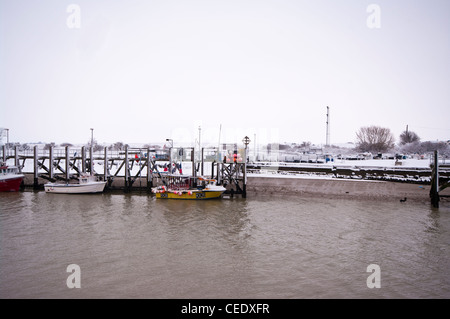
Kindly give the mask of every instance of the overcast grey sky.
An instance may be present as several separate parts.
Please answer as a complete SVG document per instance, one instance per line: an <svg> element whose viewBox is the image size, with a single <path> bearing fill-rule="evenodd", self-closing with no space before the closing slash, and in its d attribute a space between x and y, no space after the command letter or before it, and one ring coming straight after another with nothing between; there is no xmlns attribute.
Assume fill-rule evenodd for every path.
<svg viewBox="0 0 450 319"><path fill-rule="evenodd" d="M330 107L331 144L355 141L355 133L361 126L376 125L390 128L397 138L407 125L424 140L450 140L450 0L403 0L375 1L353 0L234 0L82 1L44 0L40 1L0 0L0 127L10 128L10 140L16 142L57 142L85 143L90 139L92 127L96 140L106 143L120 141L131 143L161 142L170 137L178 144L193 144L201 125L202 142L218 143L221 126L221 142L240 142L245 135L260 142L301 142L326 143L326 106Z"/></svg>

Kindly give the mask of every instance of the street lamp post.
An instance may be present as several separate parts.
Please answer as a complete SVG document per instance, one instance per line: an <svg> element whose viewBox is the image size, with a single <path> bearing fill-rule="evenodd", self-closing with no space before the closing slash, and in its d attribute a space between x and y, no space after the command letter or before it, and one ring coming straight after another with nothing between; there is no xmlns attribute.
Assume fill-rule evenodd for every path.
<svg viewBox="0 0 450 319"><path fill-rule="evenodd" d="M171 147L173 147L173 140L171 139L166 139L166 141L170 141L171 143Z"/></svg>
<svg viewBox="0 0 450 319"><path fill-rule="evenodd" d="M245 136L243 140L242 140L245 146L245 164L247 161L247 149L248 145L250 142L250 138L247 136Z"/></svg>

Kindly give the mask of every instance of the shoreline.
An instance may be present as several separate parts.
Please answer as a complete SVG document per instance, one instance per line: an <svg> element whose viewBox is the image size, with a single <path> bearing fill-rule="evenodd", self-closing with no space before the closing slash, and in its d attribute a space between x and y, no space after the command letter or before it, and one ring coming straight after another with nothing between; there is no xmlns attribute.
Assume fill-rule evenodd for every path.
<svg viewBox="0 0 450 319"><path fill-rule="evenodd" d="M248 176L247 193L249 196L262 194L273 195L281 194L298 195L323 196L335 198L393 200L398 201L405 198L416 201L429 201L430 185L384 181L363 180L353 179L313 178L298 178L272 177Z"/></svg>

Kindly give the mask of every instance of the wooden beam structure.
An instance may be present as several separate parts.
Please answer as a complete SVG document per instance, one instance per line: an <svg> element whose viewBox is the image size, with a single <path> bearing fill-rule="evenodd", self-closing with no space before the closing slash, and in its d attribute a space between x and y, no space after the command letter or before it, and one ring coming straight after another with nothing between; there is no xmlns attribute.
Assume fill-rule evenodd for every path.
<svg viewBox="0 0 450 319"><path fill-rule="evenodd" d="M190 162L192 166L192 177L210 173L212 178L217 179L218 183L227 186L226 193L234 195L241 194L245 197L245 189L246 167L245 163L226 163L218 159L219 153L219 148L203 148L197 151L194 147L170 148L170 154L160 154L149 148L131 148L126 146L124 151L110 152L106 146L102 152L94 152L93 148L89 147L89 156L85 146L78 148L67 146L61 149L51 146L45 149L40 149L36 144L33 148L31 153L26 151L20 152L17 146L9 153L5 145L0 148L4 161L12 160L22 168L31 160L32 166L33 188L42 190L43 184L49 181L53 182L60 180L68 183L73 179L77 179L82 173L89 173L100 177L107 182L106 190L119 189L129 192L133 189L145 188L150 192L152 187L156 186L156 182L164 181L160 167L167 166L167 162L177 164L178 169L184 165L178 166L183 162ZM96 172L94 164L103 165L102 170ZM205 162L210 162L210 170L206 171ZM123 178L123 183L119 182L113 183L116 179ZM190 173L188 168L183 173ZM134 185L139 181L139 185Z"/></svg>

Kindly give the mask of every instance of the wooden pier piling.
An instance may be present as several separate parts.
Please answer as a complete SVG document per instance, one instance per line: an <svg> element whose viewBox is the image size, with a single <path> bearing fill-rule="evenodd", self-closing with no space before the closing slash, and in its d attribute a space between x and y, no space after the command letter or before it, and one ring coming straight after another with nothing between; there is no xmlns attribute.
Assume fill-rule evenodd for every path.
<svg viewBox="0 0 450 319"><path fill-rule="evenodd" d="M438 157L439 159L439 154L437 150L434 153L434 163L432 171L431 183L430 194L431 203L435 208L439 208L439 204L442 197L449 197L449 195L445 195L441 194L442 191L450 186L450 181L444 177L444 181L441 186L440 180L439 163Z"/></svg>
<svg viewBox="0 0 450 319"><path fill-rule="evenodd" d="M19 173L23 172L22 171L19 160L19 155L18 148L17 144L14 148L14 159L15 167L16 165L19 169Z"/></svg>
<svg viewBox="0 0 450 319"><path fill-rule="evenodd" d="M54 164L53 151L53 147L51 146L49 150L49 163L48 167L49 171L48 170L49 176L49 178L52 182L54 178Z"/></svg>
<svg viewBox="0 0 450 319"><path fill-rule="evenodd" d="M68 183L70 179L70 161L69 146L65 146L65 175L66 183Z"/></svg>
<svg viewBox="0 0 450 319"><path fill-rule="evenodd" d="M38 147L36 146L34 146L33 151L33 155L34 159L33 164L33 187L35 190L39 189L39 171L38 173L39 166Z"/></svg>
<svg viewBox="0 0 450 319"><path fill-rule="evenodd" d="M158 169L158 167L156 163L156 157L154 161L150 153L147 153L147 165L150 166L151 164L151 167L148 167L148 173L147 178L149 179L150 183L148 186L148 191L149 191L152 189L150 188L154 186L153 180L153 176L162 180L162 178L161 174ZM150 151L149 148L148 151Z"/></svg>
<svg viewBox="0 0 450 319"><path fill-rule="evenodd" d="M108 154L107 147L105 147L104 150L104 163L103 161L104 168L104 172L103 181L108 181L109 177L109 171Z"/></svg>
<svg viewBox="0 0 450 319"><path fill-rule="evenodd" d="M84 145L81 149L82 163L82 173L86 173L87 169L86 171L86 149Z"/></svg>
<svg viewBox="0 0 450 319"><path fill-rule="evenodd" d="M131 188L131 183L129 167L128 148L128 146L126 146L125 149L125 158L124 162L125 170L125 191L126 193L130 192Z"/></svg>

